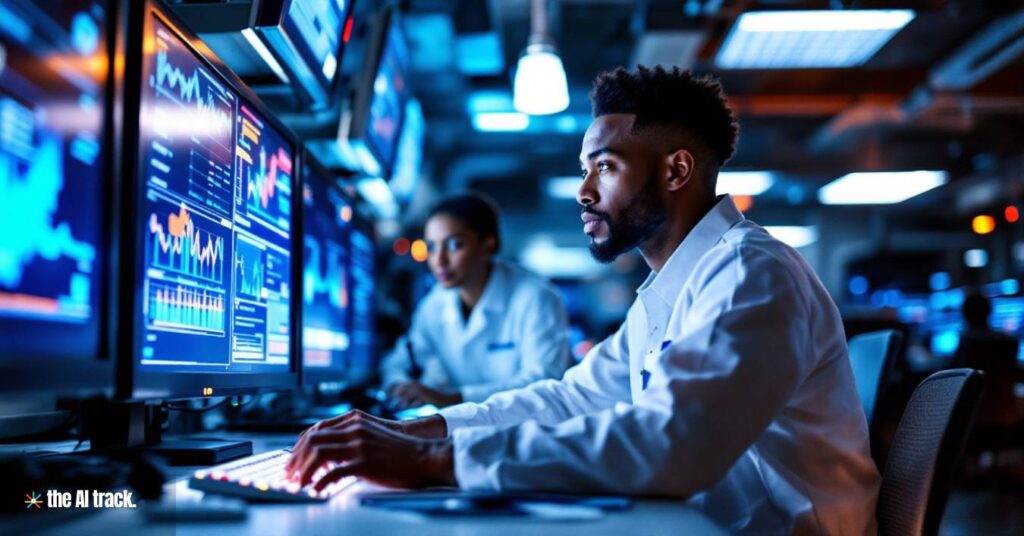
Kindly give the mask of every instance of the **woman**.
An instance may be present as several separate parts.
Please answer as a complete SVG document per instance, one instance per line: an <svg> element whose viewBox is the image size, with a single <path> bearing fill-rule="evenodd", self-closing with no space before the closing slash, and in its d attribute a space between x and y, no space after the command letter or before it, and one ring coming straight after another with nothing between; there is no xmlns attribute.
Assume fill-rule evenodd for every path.
<svg viewBox="0 0 1024 536"><path fill-rule="evenodd" d="M430 404L441 407L465 401L482 401L493 393L522 386L540 379L560 377L570 364L565 309L555 289L543 279L495 257L500 247L497 210L491 202L477 194L460 194L443 199L428 213L423 235L428 247L428 265L438 283L421 301L413 316L411 328L382 363L383 386L399 404L408 407Z"/></svg>

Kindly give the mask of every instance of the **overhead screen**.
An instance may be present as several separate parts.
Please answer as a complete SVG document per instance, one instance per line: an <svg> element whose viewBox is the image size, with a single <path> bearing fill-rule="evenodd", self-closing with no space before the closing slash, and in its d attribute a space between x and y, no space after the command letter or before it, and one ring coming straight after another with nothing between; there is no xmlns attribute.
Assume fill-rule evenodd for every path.
<svg viewBox="0 0 1024 536"><path fill-rule="evenodd" d="M108 15L104 2L51 1L46 3L0 0L0 211L3 229L0 233L0 356L12 355L23 361L36 356L78 359L97 356L100 346L101 284L105 276L102 212L107 173L104 125L108 69L107 36Z"/></svg>
<svg viewBox="0 0 1024 536"><path fill-rule="evenodd" d="M346 156L348 163L368 175L386 179L390 178L395 163L400 135L402 131L406 104L411 96L408 77L410 61L408 48L393 9L385 9L379 15L373 27L361 75L356 81L351 107L342 121L342 134L344 143L350 151Z"/></svg>
<svg viewBox="0 0 1024 536"><path fill-rule="evenodd" d="M283 372L289 370L291 318L292 195L294 183L294 145L208 65L160 18L150 13L144 47L139 144L139 181L144 194L137 224L143 239L137 276L139 319L135 348L136 364L142 372Z"/></svg>
<svg viewBox="0 0 1024 536"><path fill-rule="evenodd" d="M325 107L330 100L330 94L339 71L342 49L351 34L352 24L351 16L353 0L263 0L259 5L256 29L269 47L281 61L289 76L293 77L315 108Z"/></svg>

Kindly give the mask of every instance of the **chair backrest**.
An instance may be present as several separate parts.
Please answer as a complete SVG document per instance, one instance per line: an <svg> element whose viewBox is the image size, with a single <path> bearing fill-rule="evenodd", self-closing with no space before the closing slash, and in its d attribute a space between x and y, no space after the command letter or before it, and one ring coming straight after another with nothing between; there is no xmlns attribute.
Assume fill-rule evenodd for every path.
<svg viewBox="0 0 1024 536"><path fill-rule="evenodd" d="M980 399L982 384L982 374L971 369L954 369L937 372L925 379L915 390L902 416L885 466L877 508L879 534L930 535L936 534L943 514L953 474L956 469Z"/></svg>
<svg viewBox="0 0 1024 536"><path fill-rule="evenodd" d="M902 334L895 330L883 330L854 336L848 342L850 360L858 392L869 427L874 432L873 417L881 393L888 378L895 367L895 363L901 348Z"/></svg>

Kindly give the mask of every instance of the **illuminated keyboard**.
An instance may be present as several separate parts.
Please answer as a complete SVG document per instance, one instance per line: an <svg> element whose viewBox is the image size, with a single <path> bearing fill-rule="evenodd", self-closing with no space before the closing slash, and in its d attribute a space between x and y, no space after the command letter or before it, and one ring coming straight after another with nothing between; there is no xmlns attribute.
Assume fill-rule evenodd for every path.
<svg viewBox="0 0 1024 536"><path fill-rule="evenodd" d="M285 466L291 454L291 449L282 449L248 457L228 463L195 472L188 483L190 488L205 492L236 496L256 501L287 502L318 502L327 500L355 482L356 477L345 477L329 485L319 492L315 491L312 483L304 487L285 478ZM313 483L334 467L332 463L320 469L314 476Z"/></svg>

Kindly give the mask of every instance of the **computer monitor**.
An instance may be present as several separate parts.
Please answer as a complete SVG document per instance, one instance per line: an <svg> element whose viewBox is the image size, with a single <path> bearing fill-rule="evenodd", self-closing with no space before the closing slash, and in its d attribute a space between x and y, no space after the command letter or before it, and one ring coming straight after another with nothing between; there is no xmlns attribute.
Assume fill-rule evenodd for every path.
<svg viewBox="0 0 1024 536"><path fill-rule="evenodd" d="M344 45L349 41L353 26L352 12L354 0L257 0L253 5L254 33L275 56L290 82L299 89L312 109L322 109L329 105L338 74Z"/></svg>
<svg viewBox="0 0 1024 536"><path fill-rule="evenodd" d="M4 218L4 230L0 232L0 390L5 398L13 394L79 396L110 393L114 383L112 341L107 332L111 301L107 299L111 274L111 214L118 208L113 160L112 63L115 17L112 3L104 0L39 2L14 0L0 3L0 133L0 211Z"/></svg>
<svg viewBox="0 0 1024 536"><path fill-rule="evenodd" d="M383 9L373 29L361 78L357 79L348 132L348 141L360 152L364 167L377 169L365 169L366 172L386 179L390 177L395 162L399 137L402 131L406 102L412 93L409 84L410 59L408 47L397 20L396 9Z"/></svg>
<svg viewBox="0 0 1024 536"><path fill-rule="evenodd" d="M356 211L353 218L353 224L350 236L350 251L351 259L350 268L352 311L350 330L350 343L348 353L348 376L352 385L366 384L376 374L378 348L376 330L376 301L377 289L376 238L373 220Z"/></svg>
<svg viewBox="0 0 1024 536"><path fill-rule="evenodd" d="M408 203L414 194L420 177L423 156L426 126L421 106L418 100L411 97L406 103L402 130L398 142L394 168L389 184L392 192L397 201L401 203Z"/></svg>
<svg viewBox="0 0 1024 536"><path fill-rule="evenodd" d="M298 156L296 141L222 64L158 2L136 4L130 25L141 30L136 78L137 108L127 106L126 123L137 118L138 135L126 151L135 151L132 165L133 213L126 218L133 248L125 271L132 284L123 325L130 325L130 340L119 387L125 398L166 399L239 394L298 386L296 331L298 308L292 292L299 277L293 234L298 232L296 195Z"/></svg>
<svg viewBox="0 0 1024 536"><path fill-rule="evenodd" d="M303 321L302 325L303 361L302 377L304 385L341 389L351 382L349 359L352 301L350 237L354 214L354 201L336 185L330 174L306 155L303 161Z"/></svg>

